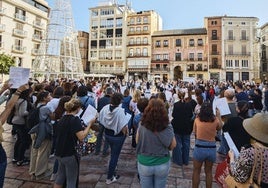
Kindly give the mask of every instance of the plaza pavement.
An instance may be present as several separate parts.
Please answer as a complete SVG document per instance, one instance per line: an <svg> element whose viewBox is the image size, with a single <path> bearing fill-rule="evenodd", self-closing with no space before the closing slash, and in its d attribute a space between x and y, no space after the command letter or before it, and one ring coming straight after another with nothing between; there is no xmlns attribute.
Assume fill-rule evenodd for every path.
<svg viewBox="0 0 268 188"><path fill-rule="evenodd" d="M80 168L80 175L79 188L103 188L107 187L116 188L141 188L137 177L137 173L135 151L131 146L131 139L132 138L128 137L125 142L119 159L117 172L120 176L119 181L109 185L105 184L106 177L106 173L109 157L103 157L101 154L97 156L93 154L86 156L81 159ZM8 159L8 163L6 171L5 179L4 188L49 188L53 187L53 182L50 181L48 176L45 180L32 181L28 173L29 166L21 166L19 167L13 164L12 165L13 149L15 138L11 134L11 126L5 123L4 127L4 131L3 135L5 140L2 144L6 151ZM192 160L191 158L188 166L184 167L184 169L174 164L171 165L170 171L166 187L171 188L191 188L191 182L193 166ZM205 187L205 181L204 169L202 169L200 187L203 188ZM50 158L49 164L52 169L54 158ZM213 182L213 188L219 187L214 180ZM193 146L194 140L192 137L191 142L191 149ZM220 156L217 156L217 162L222 160ZM29 149L26 153L26 156L29 156ZM215 171L216 166L215 164L212 171ZM192 154L192 148L190 152L190 159Z"/></svg>

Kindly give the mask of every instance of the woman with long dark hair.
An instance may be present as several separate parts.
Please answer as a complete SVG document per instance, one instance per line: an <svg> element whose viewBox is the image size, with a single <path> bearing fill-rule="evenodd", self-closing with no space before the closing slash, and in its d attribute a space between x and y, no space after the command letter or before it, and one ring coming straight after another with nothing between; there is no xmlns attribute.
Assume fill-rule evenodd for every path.
<svg viewBox="0 0 268 188"><path fill-rule="evenodd" d="M29 163L29 159L26 159L24 155L26 150L29 146L31 142L31 139L29 134L28 133L28 129L26 125L26 120L25 122L26 117L29 113L29 110L27 109L28 105L31 105L30 101L30 97L31 89L27 89L22 92L21 93L18 101L16 102L15 107L14 117L12 119L12 123L16 131L17 135L17 139L14 146L14 157L12 161L12 162L17 164L17 166L28 165Z"/></svg>
<svg viewBox="0 0 268 188"><path fill-rule="evenodd" d="M173 149L176 145L176 141L174 135L173 129L170 123L169 124L169 119L165 104L161 99L151 99L148 105L145 110L141 119L141 127L140 125L136 135L137 147L138 171L139 172L141 187L144 188L150 187L155 188L160 188L165 187L168 174L169 174L170 162L170 155L169 151Z"/></svg>
<svg viewBox="0 0 268 188"><path fill-rule="evenodd" d="M212 188L212 167L216 160L216 143L215 138L217 130L221 130L222 124L221 117L218 109L216 109L216 117L213 113L212 106L209 102L204 102L201 106L200 112L194 122L194 126L193 131L195 134L196 139L195 142L195 147L193 153L193 165L192 186L194 188L198 188L200 181L200 174L203 163L205 164L206 184L206 188Z"/></svg>

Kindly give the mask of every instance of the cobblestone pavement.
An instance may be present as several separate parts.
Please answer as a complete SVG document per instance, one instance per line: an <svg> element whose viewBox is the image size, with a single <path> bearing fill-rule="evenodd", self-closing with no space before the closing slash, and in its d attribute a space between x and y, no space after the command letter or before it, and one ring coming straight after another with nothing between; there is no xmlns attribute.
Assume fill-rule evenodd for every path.
<svg viewBox="0 0 268 188"><path fill-rule="evenodd" d="M106 177L106 173L109 157L110 156L104 157L100 154L100 155L89 154L91 155L81 158L80 171L79 187L84 188L100 188L104 187L125 188L139 188L140 186L137 176L136 159L135 154L135 150L131 146L131 138L128 137L126 140L119 159L117 173L121 176L118 182L109 185L109 186L105 184ZM18 167L11 162L13 155L13 148L15 140L11 134L11 126L5 123L4 127L5 131L3 135L5 140L2 144L6 151L8 158L8 163L6 171L5 179L4 188L49 188L53 186L53 182L50 181L48 176L45 180L35 181L31 180L28 171L29 166L22 166ZM191 181L193 164L190 158L190 164L183 169L175 164L172 164L170 170L166 187L171 188L191 188ZM204 171L202 168L200 187L205 187L205 180ZM51 158L49 164L52 169L54 158ZM213 188L219 187L214 180L213 184ZM218 163L221 159L220 156L217 156ZM193 139L191 139L191 145L193 145ZM214 172L216 165L214 165L213 170ZM191 150L190 156L192 156L192 148ZM27 152L27 153L29 157L29 150Z"/></svg>

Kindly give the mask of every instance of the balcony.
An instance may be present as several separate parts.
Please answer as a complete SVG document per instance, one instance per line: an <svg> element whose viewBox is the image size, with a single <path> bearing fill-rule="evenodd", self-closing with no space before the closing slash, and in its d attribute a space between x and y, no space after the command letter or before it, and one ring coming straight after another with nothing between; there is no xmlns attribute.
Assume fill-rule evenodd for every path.
<svg viewBox="0 0 268 188"><path fill-rule="evenodd" d="M151 33L147 30L144 30L140 31L130 31L128 32L128 36L131 35L148 35Z"/></svg>
<svg viewBox="0 0 268 188"><path fill-rule="evenodd" d="M24 47L20 45L12 45L12 51L16 53L25 53L26 51L26 47Z"/></svg>
<svg viewBox="0 0 268 188"><path fill-rule="evenodd" d="M151 72L165 72L166 73L170 71L170 68L151 68Z"/></svg>
<svg viewBox="0 0 268 188"><path fill-rule="evenodd" d="M26 20L26 16L18 13L15 13L14 18L15 19L18 21L25 22L26 22L27 18Z"/></svg>
<svg viewBox="0 0 268 188"><path fill-rule="evenodd" d="M211 55L219 55L219 52L217 51L213 51L212 50Z"/></svg>
<svg viewBox="0 0 268 188"><path fill-rule="evenodd" d="M214 64L216 65L209 65L209 68L212 69L221 69L221 65Z"/></svg>
<svg viewBox="0 0 268 188"><path fill-rule="evenodd" d="M132 58L143 57L149 57L148 54L149 53L129 53L128 56L128 58Z"/></svg>
<svg viewBox="0 0 268 188"><path fill-rule="evenodd" d="M145 45L149 45L149 43L147 42L130 42L129 41L128 46L138 46Z"/></svg>
<svg viewBox="0 0 268 188"><path fill-rule="evenodd" d="M240 40L243 41L248 41L249 39L249 37L247 36L243 36L245 37L241 37Z"/></svg>
<svg viewBox="0 0 268 188"><path fill-rule="evenodd" d="M0 32L4 32L5 30L5 24L0 24Z"/></svg>
<svg viewBox="0 0 268 188"><path fill-rule="evenodd" d="M38 50L40 49L35 48L34 49L33 48L31 52L32 54L33 55L37 55L38 54Z"/></svg>
<svg viewBox="0 0 268 188"><path fill-rule="evenodd" d="M27 36L27 32L23 30L19 29L13 29L13 35L24 38Z"/></svg>
<svg viewBox="0 0 268 188"><path fill-rule="evenodd" d="M168 64L170 60L168 59L153 59L152 58L151 63L163 63Z"/></svg>
<svg viewBox="0 0 268 188"><path fill-rule="evenodd" d="M211 40L219 40L219 37L217 36L213 36L212 35Z"/></svg>
<svg viewBox="0 0 268 188"><path fill-rule="evenodd" d="M229 38L228 36L226 40L230 41L234 41L235 39L235 37L233 37L229 36Z"/></svg>
<svg viewBox="0 0 268 188"><path fill-rule="evenodd" d="M230 56L249 56L252 54L250 52L246 52L244 53L225 53L225 55Z"/></svg>
<svg viewBox="0 0 268 188"><path fill-rule="evenodd" d="M42 36L39 34L33 34L32 38L35 42L36 41L40 42L42 40Z"/></svg>
<svg viewBox="0 0 268 188"><path fill-rule="evenodd" d="M40 22L42 21L38 21L37 20L33 21L33 26L39 28L43 28L44 24L42 23Z"/></svg>

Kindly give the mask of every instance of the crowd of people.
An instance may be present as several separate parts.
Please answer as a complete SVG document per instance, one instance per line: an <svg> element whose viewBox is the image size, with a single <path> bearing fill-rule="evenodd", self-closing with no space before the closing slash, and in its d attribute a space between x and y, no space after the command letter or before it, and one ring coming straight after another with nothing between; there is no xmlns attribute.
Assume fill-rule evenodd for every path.
<svg viewBox="0 0 268 188"><path fill-rule="evenodd" d="M230 156L230 174L234 176L237 181L245 182L253 168L254 154L254 147L258 149L258 154L262 159L262 163L254 166L255 170L254 179L262 187L268 187L267 169L268 163L268 106L268 84L245 81L224 82L196 80L193 84L179 80L166 82L162 81L153 82L138 80L127 81L118 79L94 80L77 80L59 79L55 80L39 82L30 80L28 84L22 86L17 89L10 89L8 98L6 93L0 97L1 102L8 101L5 109L0 115L0 123L4 124L12 113L12 118L9 122L13 127L12 133L17 139L14 145L13 163L18 166L29 165L29 173L32 180L39 180L50 176L55 188L66 186L71 187L78 187L79 179L79 157L76 148L78 140L83 141L88 134L94 124L98 123L97 139L94 151L94 155L110 156L107 172L106 185L117 181L121 177L116 172L117 165L126 137L132 137L132 147L136 150L137 162L137 171L141 187L165 187L171 163L184 167L189 165L191 135L195 136L195 145L193 151L193 163L192 188L199 188L200 174L203 162L206 176L206 188L212 187L213 176L212 168L215 163L217 154L224 156ZM79 111L84 111L90 105L98 111L98 117L94 118L85 126L79 117ZM219 98L225 98L231 113L222 115L218 107L214 109L213 102ZM224 136L223 132L228 132L241 154L237 159L230 149ZM6 155L1 146L0 173L0 188L3 183L6 165ZM35 126L29 127L28 116L32 115L33 108L38 113L39 121ZM48 160L51 155L56 155L53 171L48 168ZM5 82L0 92L2 93L11 87ZM30 148L30 158L25 157L25 151ZM217 150L216 141L220 141L220 146ZM247 164L242 162L247 157ZM243 170L246 164L248 170Z"/></svg>

